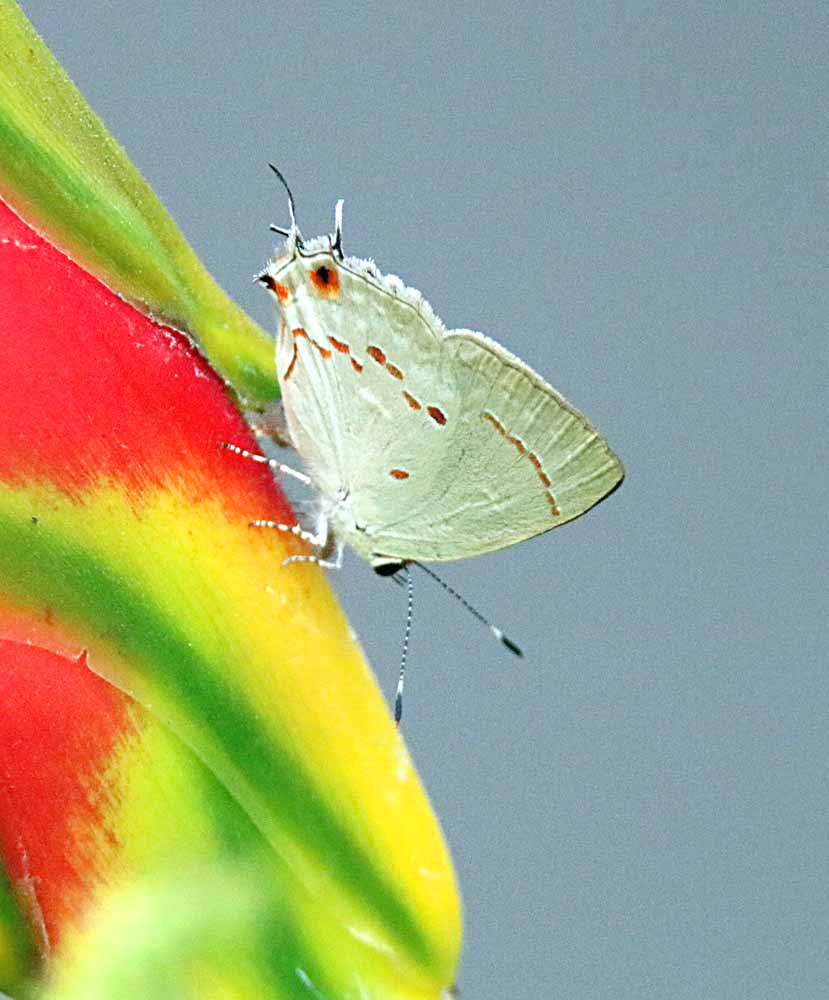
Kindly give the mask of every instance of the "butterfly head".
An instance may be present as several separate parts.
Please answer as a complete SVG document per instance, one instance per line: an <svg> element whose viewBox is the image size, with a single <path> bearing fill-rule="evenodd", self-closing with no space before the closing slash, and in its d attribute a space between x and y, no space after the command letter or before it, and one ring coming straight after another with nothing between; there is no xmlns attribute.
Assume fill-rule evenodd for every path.
<svg viewBox="0 0 829 1000"><path fill-rule="evenodd" d="M256 278L275 295L280 308L284 308L309 294L311 298L338 299L340 290L338 263L344 260L342 248L342 223L343 199L336 201L334 216L334 229L332 233L306 241L302 236L297 223L293 196L281 172L271 164L271 168L287 191L291 224L288 230L271 224L271 230L284 236L286 241L265 271Z"/></svg>
<svg viewBox="0 0 829 1000"><path fill-rule="evenodd" d="M273 164L268 165L285 189L288 197L288 204L291 223L288 229L274 225L270 226L270 230L286 237L286 242L283 252L280 256L294 256L305 248L305 243L297 223L294 198L289 186L280 170ZM341 199L336 202L334 231L327 238L328 245L332 253L339 259L343 260L342 241L342 213L344 201Z"/></svg>

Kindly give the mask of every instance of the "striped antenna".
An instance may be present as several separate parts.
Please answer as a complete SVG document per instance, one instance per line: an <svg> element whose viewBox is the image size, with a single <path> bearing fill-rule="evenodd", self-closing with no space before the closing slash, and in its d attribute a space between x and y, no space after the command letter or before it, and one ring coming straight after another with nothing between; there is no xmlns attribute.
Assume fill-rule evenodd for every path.
<svg viewBox="0 0 829 1000"><path fill-rule="evenodd" d="M422 563L413 561L413 565L417 566L440 585L444 590L461 603L464 608L475 618L489 629L494 636L511 652L518 657L523 657L523 652L520 647L507 636L504 632L485 617L460 594L427 566Z"/></svg>
<svg viewBox="0 0 829 1000"><path fill-rule="evenodd" d="M289 186L285 178L281 172L272 162L267 165L273 172L284 187L288 197L289 211L291 222L291 227L289 231L273 225L269 226L271 230L287 237L294 236L298 244L302 245L302 239L296 218L295 204L293 195Z"/></svg>
<svg viewBox="0 0 829 1000"><path fill-rule="evenodd" d="M413 611L413 585L412 576L407 566L403 565L402 571L405 575L407 591L407 612L397 689L395 698L394 715L395 723L399 728L402 717L403 697L406 664L411 633Z"/></svg>

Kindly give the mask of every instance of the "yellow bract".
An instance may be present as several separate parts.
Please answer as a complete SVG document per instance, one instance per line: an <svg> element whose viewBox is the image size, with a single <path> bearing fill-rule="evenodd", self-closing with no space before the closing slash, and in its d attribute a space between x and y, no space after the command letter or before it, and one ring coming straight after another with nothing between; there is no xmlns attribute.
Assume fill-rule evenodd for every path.
<svg viewBox="0 0 829 1000"><path fill-rule="evenodd" d="M49 566L50 553L58 551L66 573L62 581L47 573L27 600L47 604L58 628L88 650L89 667L135 698L158 721L175 733L217 777L227 822L236 823L277 891L291 925L301 929L302 953L314 953L334 980L364 975L366 984L399 983L401 996L434 995L451 982L459 946L460 915L452 868L437 824L389 712L320 570L310 565L279 566L294 544L280 533L257 530L229 517L221 503L208 498L196 503L171 488L144 493L138 502L104 481L73 501L43 488L2 494L0 520L28 524L32 510L38 512L38 525L26 554L32 565ZM187 840L163 814L167 801L192 798L194 844L215 837L192 761L182 768L175 739L151 727L115 748L109 780L121 790L113 805L113 828L124 833L122 866L145 863L162 870ZM170 785L165 788L163 760L171 758ZM157 836L161 858L152 859L151 837ZM152 769L140 764L148 753L156 763ZM84 588L79 601L74 585L82 576Z"/></svg>

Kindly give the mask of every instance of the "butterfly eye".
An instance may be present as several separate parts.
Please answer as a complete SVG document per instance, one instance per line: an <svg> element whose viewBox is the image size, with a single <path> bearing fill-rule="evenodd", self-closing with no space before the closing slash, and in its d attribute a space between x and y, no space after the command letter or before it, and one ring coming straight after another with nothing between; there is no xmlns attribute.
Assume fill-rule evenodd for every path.
<svg viewBox="0 0 829 1000"><path fill-rule="evenodd" d="M310 272L311 281L317 293L326 298L333 299L337 298L339 294L339 276L336 267L325 265L319 265Z"/></svg>

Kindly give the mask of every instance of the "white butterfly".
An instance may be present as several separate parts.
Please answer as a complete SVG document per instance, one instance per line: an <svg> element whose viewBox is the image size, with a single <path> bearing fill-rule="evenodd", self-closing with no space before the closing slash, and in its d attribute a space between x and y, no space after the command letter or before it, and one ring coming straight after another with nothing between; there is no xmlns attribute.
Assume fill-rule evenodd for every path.
<svg viewBox="0 0 829 1000"><path fill-rule="evenodd" d="M583 514L618 486L625 474L621 462L587 419L534 371L493 340L469 330L447 330L422 295L395 276L381 274L372 262L344 256L342 249L342 201L337 203L334 234L304 241L297 226L290 191L291 229L277 229L287 240L260 279L274 295L281 315L275 357L289 440L306 464L307 477L275 462L270 463L311 484L320 497L321 511L315 532L259 521L300 535L313 545L315 555L292 558L339 567L344 543L349 545L378 571L390 573L408 562L455 560L493 551L552 529Z"/></svg>

